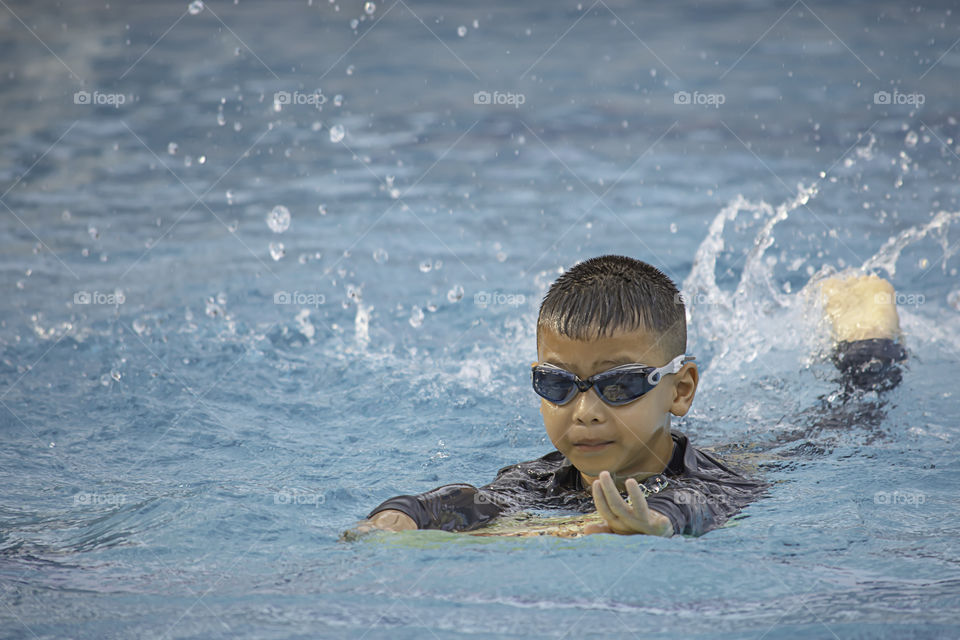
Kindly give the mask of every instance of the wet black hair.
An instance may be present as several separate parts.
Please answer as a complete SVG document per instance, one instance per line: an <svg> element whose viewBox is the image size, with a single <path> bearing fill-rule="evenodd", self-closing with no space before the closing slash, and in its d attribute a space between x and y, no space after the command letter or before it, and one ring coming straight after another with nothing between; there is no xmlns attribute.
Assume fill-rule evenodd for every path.
<svg viewBox="0 0 960 640"><path fill-rule="evenodd" d="M538 349L541 328L547 327L556 333L574 339L583 340L612 335L616 331L630 331L642 329L659 335L659 346L666 357L673 358L686 352L686 321L685 308L680 292L668 276L648 263L621 255L605 255L582 261L565 272L552 284L541 303L537 325Z"/></svg>

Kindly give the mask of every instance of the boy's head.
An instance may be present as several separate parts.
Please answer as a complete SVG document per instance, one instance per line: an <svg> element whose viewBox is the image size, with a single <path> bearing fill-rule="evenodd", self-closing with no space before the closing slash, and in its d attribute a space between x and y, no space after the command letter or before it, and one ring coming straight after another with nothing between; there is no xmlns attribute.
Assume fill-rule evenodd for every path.
<svg viewBox="0 0 960 640"><path fill-rule="evenodd" d="M649 264L625 256L607 255L581 262L560 276L551 286L541 305L537 328L538 363L558 366L583 380L620 365L638 363L661 368L686 351L686 317L679 291L669 278ZM620 488L627 477L642 478L662 472L671 458L670 414L684 415L692 402L699 377L695 364L687 363L677 373L664 375L657 385L635 400L615 407L603 401L593 386L562 405L543 399L540 408L550 440L582 473L587 484L606 468ZM593 447L584 443L603 443Z"/></svg>

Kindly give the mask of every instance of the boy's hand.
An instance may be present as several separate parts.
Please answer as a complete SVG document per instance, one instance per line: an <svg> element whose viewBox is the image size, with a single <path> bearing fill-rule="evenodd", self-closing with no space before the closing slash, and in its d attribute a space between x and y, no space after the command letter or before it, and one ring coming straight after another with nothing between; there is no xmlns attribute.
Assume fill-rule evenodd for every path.
<svg viewBox="0 0 960 640"><path fill-rule="evenodd" d="M391 531L398 531L416 529L418 528L414 520L404 513L397 510L388 509L375 514L372 518L360 521L354 528L343 532L339 539L349 541L357 539L362 535L376 529Z"/></svg>
<svg viewBox="0 0 960 640"><path fill-rule="evenodd" d="M602 471L598 479L593 482L592 489L593 497L598 513L606 520L606 525L589 524L584 529L584 534L603 533L632 534L637 533L669 537L674 534L672 524L666 516L648 508L646 501L637 481L629 477L625 483L630 499L630 504L622 498L609 472Z"/></svg>

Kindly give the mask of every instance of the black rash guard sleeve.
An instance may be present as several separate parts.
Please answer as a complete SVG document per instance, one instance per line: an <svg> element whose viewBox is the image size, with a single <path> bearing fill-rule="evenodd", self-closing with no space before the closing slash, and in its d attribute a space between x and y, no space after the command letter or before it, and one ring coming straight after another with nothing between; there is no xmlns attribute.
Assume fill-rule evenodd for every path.
<svg viewBox="0 0 960 640"><path fill-rule="evenodd" d="M842 375L841 379L844 386L849 389L885 391L897 386L902 378L902 364L907 358L907 352L899 342L888 338L878 338L853 341L841 341L835 346L831 359Z"/></svg>
<svg viewBox="0 0 960 640"><path fill-rule="evenodd" d="M744 507L755 500L768 486L765 482L741 475L705 452L686 443L681 473L672 478L668 476L669 484L662 490L646 497L648 507L666 516L672 524L674 535L699 536L722 525Z"/></svg>
<svg viewBox="0 0 960 640"><path fill-rule="evenodd" d="M501 513L502 507L486 493L469 484L448 484L418 495L402 495L391 498L374 508L368 515L368 519L377 513L389 509L400 511L412 518L419 529L435 529L447 531L468 531L487 524Z"/></svg>

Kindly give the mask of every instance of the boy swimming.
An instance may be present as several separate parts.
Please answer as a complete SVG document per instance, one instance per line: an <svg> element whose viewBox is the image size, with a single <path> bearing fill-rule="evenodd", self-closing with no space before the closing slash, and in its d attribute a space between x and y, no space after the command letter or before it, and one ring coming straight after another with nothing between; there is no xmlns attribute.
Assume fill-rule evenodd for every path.
<svg viewBox="0 0 960 640"><path fill-rule="evenodd" d="M540 458L501 468L492 482L480 488L467 484L448 484L421 494L395 496L376 506L345 538L374 530L438 529L448 531L471 531L495 521L496 517L526 509L559 509L598 514L603 519L583 525L580 534L600 533L697 536L720 526L765 492L769 483L746 475L695 447L683 433L671 429L671 416L685 416L694 399L700 377L694 356L686 353L686 311L678 289L668 277L647 263L623 256L605 255L575 265L552 284L541 305L537 325L538 362L531 364L533 390L541 397L541 411L548 436L556 450ZM822 282L823 308L837 346L833 358L848 384L861 387L900 377L895 363L906 356L894 341L900 334L891 284L874 276L842 280L835 278Z"/></svg>

